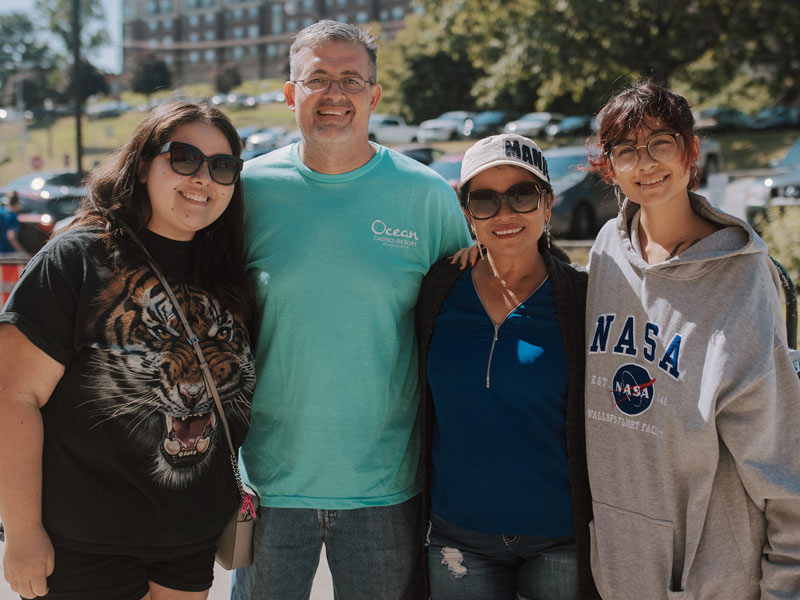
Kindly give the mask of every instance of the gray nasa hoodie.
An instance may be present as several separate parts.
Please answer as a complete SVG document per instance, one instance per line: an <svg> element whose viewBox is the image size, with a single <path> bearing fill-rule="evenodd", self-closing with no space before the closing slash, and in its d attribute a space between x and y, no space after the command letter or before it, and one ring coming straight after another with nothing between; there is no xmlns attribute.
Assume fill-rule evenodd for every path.
<svg viewBox="0 0 800 600"><path fill-rule="evenodd" d="M591 251L587 306L586 425L588 468L593 500L592 569L598 589L605 600L703 600L800 599L800 383L789 360L776 273L767 256L765 244L746 223L712 208L703 197L691 194L693 210L722 228L665 263L650 266L641 258L636 237L638 206L628 201L623 214L603 227Z"/></svg>

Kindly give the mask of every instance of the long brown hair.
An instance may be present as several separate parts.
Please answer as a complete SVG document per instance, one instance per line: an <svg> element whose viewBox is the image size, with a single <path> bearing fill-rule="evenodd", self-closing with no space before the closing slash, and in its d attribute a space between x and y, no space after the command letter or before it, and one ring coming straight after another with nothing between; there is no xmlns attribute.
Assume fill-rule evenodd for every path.
<svg viewBox="0 0 800 600"><path fill-rule="evenodd" d="M665 128L672 129L680 135L684 144L683 161L685 168L691 169L688 190L693 191L699 187L699 172L692 164L697 158L692 150L695 136L694 119L689 102L682 96L651 80L647 79L638 81L628 88L614 95L597 114L598 130L589 140L590 171L597 173L607 183L612 184L613 167L610 161L609 154L613 148L638 130L648 120L658 120Z"/></svg>
<svg viewBox="0 0 800 600"><path fill-rule="evenodd" d="M138 249L121 228L120 222L125 222L137 233L141 233L151 218L152 212L145 184L140 181L139 174L155 157L160 149L176 129L185 124L200 122L217 127L226 137L234 155L240 156L242 147L241 140L229 118L221 111L208 105L183 102L171 102L155 108L139 124L128 141L105 161L96 167L87 178L88 196L84 199L73 223L70 228L89 227L103 229L102 236L115 260L125 260L131 253L138 254ZM220 217L213 223L196 233L193 239L194 275L197 283L227 306L250 319L253 305L253 291L245 273L245 238L242 181L237 179L229 205Z"/></svg>

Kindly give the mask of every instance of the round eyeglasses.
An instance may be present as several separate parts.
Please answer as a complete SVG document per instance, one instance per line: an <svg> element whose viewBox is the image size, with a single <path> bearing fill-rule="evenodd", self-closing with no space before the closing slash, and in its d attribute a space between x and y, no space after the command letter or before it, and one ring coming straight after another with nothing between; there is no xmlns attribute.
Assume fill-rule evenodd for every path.
<svg viewBox="0 0 800 600"><path fill-rule="evenodd" d="M355 94L363 91L367 84L374 85L375 82L363 79L356 76L351 76L335 79L317 76L312 78L292 80L292 83L300 83L302 87L311 93L316 93L328 91L334 81L338 84L340 90L345 93L350 94Z"/></svg>
<svg viewBox="0 0 800 600"><path fill-rule="evenodd" d="M504 193L500 193L493 190L485 189L470 191L466 203L468 212L474 219L483 220L489 219L497 215L501 209L503 198L511 210L518 213L527 213L535 211L539 208L541 198L551 191L549 188L543 188L533 182L522 182L512 186Z"/></svg>
<svg viewBox="0 0 800 600"><path fill-rule="evenodd" d="M654 136L648 140L646 144L637 146L630 144L620 144L614 147L608 154L612 164L617 171L627 171L632 169L639 163L639 149L644 148L652 159L661 162L671 161L676 155L678 147L677 140L680 134L676 133L662 133Z"/></svg>

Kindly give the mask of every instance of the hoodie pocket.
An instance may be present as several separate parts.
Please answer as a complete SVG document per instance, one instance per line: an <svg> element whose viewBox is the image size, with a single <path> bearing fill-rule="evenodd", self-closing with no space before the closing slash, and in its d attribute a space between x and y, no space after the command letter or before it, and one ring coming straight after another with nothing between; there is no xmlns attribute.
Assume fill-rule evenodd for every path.
<svg viewBox="0 0 800 600"><path fill-rule="evenodd" d="M602 597L607 600L633 600L667 598L671 600L691 600L692 594L672 590L673 542L674 531L672 522L653 519L641 514L593 501L594 520L590 524L591 546L591 566L596 585Z"/></svg>

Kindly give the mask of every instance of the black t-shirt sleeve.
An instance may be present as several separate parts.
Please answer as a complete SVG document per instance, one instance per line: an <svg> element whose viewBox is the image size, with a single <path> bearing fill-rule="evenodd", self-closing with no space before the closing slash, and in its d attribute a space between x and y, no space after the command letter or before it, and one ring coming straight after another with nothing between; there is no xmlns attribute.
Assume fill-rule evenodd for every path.
<svg viewBox="0 0 800 600"><path fill-rule="evenodd" d="M61 239L55 239L29 261L0 315L0 323L12 323L36 346L62 365L67 365L76 352L76 319L81 288L84 282L87 251L85 245L88 241L85 236L67 236Z"/></svg>

